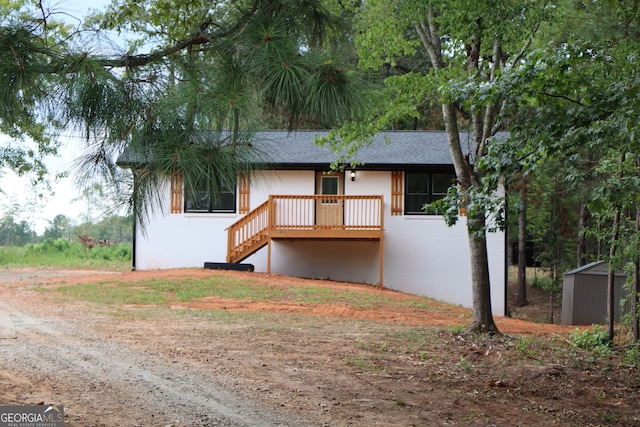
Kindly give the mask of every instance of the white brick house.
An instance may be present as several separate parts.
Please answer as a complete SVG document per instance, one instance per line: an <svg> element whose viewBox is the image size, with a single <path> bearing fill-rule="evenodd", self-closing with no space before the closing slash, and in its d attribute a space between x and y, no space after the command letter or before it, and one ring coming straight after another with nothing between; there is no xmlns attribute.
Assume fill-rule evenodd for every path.
<svg viewBox="0 0 640 427"><path fill-rule="evenodd" d="M465 217L461 217L456 226L448 227L441 216L424 214L421 210L422 204L441 198L455 177L445 133L440 131L388 131L378 136L372 144L359 151L357 160L363 164L343 172L329 172L329 166L335 157L330 151L314 144L315 135L324 136L327 132L311 131L263 131L255 135L255 143L270 159L269 168L238 179L236 188L228 191L214 203L204 193L194 197L184 193L179 180L167 180L164 196L172 209L150 216L144 233L136 226L134 242L134 268L138 270L201 267L208 262L240 262L253 264L255 271L304 277L375 284L407 293L426 296L467 307L472 305L470 260ZM493 314L500 316L505 314L506 286L506 263L505 234L501 232L487 235Z"/></svg>

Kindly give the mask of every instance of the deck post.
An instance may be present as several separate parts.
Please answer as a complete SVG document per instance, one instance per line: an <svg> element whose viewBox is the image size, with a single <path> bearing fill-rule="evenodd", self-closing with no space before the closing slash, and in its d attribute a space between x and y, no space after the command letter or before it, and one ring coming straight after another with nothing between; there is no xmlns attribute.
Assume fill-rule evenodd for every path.
<svg viewBox="0 0 640 427"><path fill-rule="evenodd" d="M267 274L271 274L271 265L272 235L272 231L275 226L275 200L273 195L268 195L268 218L267 231L268 235L267 240L268 249L267 250Z"/></svg>
<svg viewBox="0 0 640 427"><path fill-rule="evenodd" d="M384 267L383 269L384 257L384 236L383 234L380 238L379 243L380 247L379 252L379 287L382 288L383 286L383 275Z"/></svg>
<svg viewBox="0 0 640 427"><path fill-rule="evenodd" d="M225 231L227 231L228 240L227 245L227 251L226 262L228 263L232 262L232 251L235 249L234 232L232 229L229 228Z"/></svg>
<svg viewBox="0 0 640 427"><path fill-rule="evenodd" d="M267 259L267 274L271 275L271 248L272 240L270 237L268 240Z"/></svg>
<svg viewBox="0 0 640 427"><path fill-rule="evenodd" d="M383 280L384 266L383 268L384 260L384 200L382 197L379 202L380 204L380 236L379 243L380 247L379 252L379 275L380 273L379 284L380 288L384 287L383 286Z"/></svg>

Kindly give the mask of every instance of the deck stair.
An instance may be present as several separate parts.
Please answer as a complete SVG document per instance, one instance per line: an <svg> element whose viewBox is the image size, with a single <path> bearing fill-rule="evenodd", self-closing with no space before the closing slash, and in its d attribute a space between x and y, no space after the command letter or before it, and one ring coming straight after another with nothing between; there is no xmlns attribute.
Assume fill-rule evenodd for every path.
<svg viewBox="0 0 640 427"><path fill-rule="evenodd" d="M381 195L270 195L269 199L227 228L228 236L227 263L239 263L257 251L270 243L272 239L321 239L382 240L383 232L383 199Z"/></svg>
<svg viewBox="0 0 640 427"><path fill-rule="evenodd" d="M232 263L239 263L254 253L268 244L269 240L268 229L269 199L250 212L228 228L228 245L227 262Z"/></svg>

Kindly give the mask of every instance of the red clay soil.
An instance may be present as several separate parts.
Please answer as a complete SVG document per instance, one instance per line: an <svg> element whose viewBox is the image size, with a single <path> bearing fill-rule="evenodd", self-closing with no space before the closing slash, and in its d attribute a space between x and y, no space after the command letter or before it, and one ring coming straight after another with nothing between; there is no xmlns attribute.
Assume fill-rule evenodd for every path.
<svg viewBox="0 0 640 427"><path fill-rule="evenodd" d="M442 425L495 426L579 426L640 425L640 379L635 367L606 356L595 358L568 345L568 334L577 328L496 317L497 326L504 335L496 337L469 337L459 332L470 322L469 310L367 285L303 279L257 273L223 272L201 269L119 272L49 269L0 270L0 376L0 404L59 403L65 405L66 426L215 426L258 425L322 426L438 426ZM318 287L339 291L349 290L383 296L387 301L404 302L367 308L355 307L345 303L327 304L258 301L211 297L184 302L174 300L162 307L125 304L104 306L63 296L56 288L91 282L103 287L150 279L184 280L220 275L276 287ZM12 326L2 335L3 320Z"/></svg>
<svg viewBox="0 0 640 427"><path fill-rule="evenodd" d="M399 308L378 307L370 309L353 308L341 305L333 305L252 301L211 297L188 302L173 302L171 306L204 310L225 309L239 311L259 311L334 317L394 322L415 326L463 326L468 324L471 318L469 309L441 303L441 310L429 312L428 316L413 307ZM100 272L94 275L84 275L81 270L60 270L58 274L70 274L63 279L66 285L77 283L99 282L104 280L107 273L112 281L116 276L118 281L127 282L151 279L166 279L203 278L218 274L262 283L266 285L287 287L294 286L320 286L327 289L344 290L350 289L380 295L389 300L406 301L416 300L415 296L388 289L362 284L307 279L271 274L230 271L223 272L205 269L178 269L168 270L134 271L119 273L110 273ZM522 334L541 335L558 334L565 335L577 327L528 322L516 319L496 316L495 321L500 331L505 334ZM54 276L50 281L57 282L61 280Z"/></svg>

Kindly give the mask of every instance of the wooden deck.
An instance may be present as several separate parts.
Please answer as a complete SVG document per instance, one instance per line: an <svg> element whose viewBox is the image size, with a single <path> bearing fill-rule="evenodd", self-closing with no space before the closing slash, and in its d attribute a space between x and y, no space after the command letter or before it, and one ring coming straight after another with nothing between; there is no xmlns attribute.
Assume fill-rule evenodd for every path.
<svg viewBox="0 0 640 427"><path fill-rule="evenodd" d="M270 195L268 200L233 224L228 229L228 243L227 262L240 262L261 248L269 244L272 239L321 239L325 240L342 239L358 240L362 239L383 241L383 196L377 195Z"/></svg>

